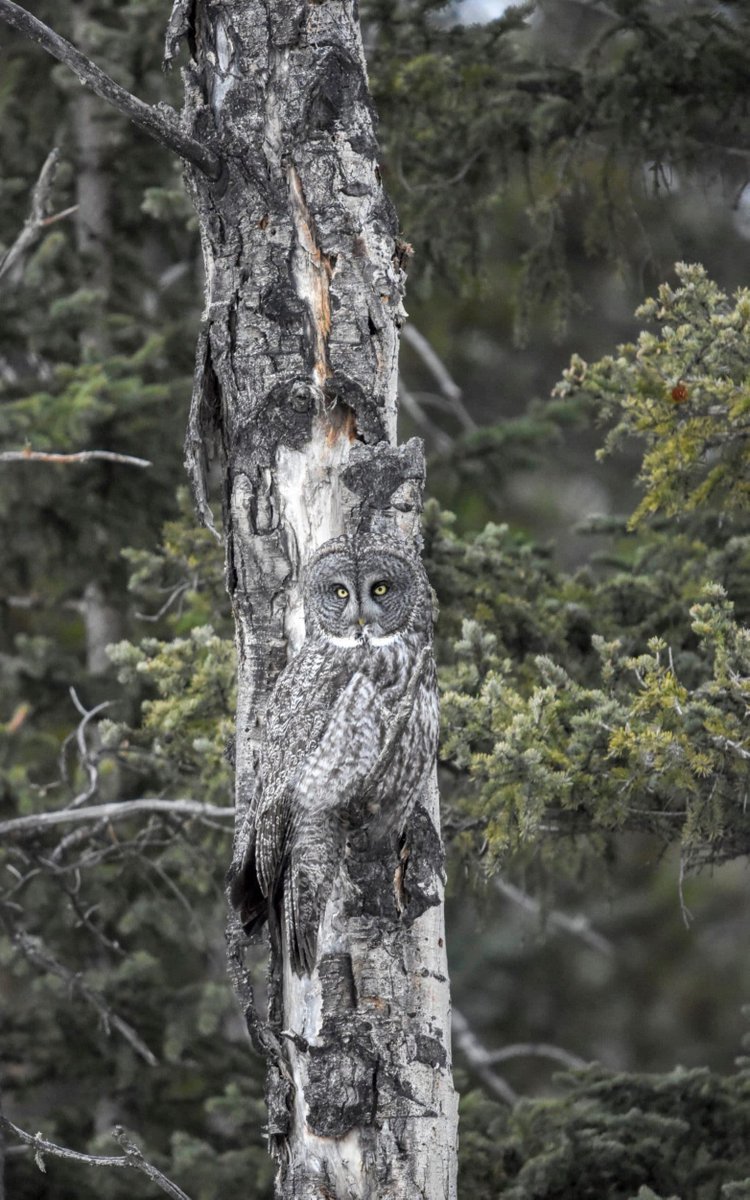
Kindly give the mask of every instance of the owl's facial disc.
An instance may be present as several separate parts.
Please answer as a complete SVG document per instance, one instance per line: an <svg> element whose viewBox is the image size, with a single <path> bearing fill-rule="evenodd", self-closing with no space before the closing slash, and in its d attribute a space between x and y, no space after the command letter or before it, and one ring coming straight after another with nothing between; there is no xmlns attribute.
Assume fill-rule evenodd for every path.
<svg viewBox="0 0 750 1200"><path fill-rule="evenodd" d="M344 539L336 539L323 548L311 565L306 587L306 624L308 635L315 630L336 645L348 647L385 645L414 628L414 621L424 623L422 596L426 585L420 568L408 553L401 553L398 547L383 540L366 541L361 547Z"/></svg>

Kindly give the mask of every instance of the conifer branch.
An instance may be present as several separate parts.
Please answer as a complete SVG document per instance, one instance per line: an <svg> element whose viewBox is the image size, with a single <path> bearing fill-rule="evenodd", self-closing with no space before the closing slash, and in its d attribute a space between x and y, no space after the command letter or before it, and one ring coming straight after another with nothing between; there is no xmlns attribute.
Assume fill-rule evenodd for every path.
<svg viewBox="0 0 750 1200"><path fill-rule="evenodd" d="M70 68L76 75L81 83L119 111L147 134L199 168L211 178L218 178L221 165L216 155L181 129L177 112L164 103L154 106L145 103L130 93L69 42L12 0L0 0L0 19L27 38L38 43L51 55Z"/></svg>
<svg viewBox="0 0 750 1200"><path fill-rule="evenodd" d="M146 1160L141 1151L127 1136L121 1126L115 1126L111 1135L125 1150L125 1155L119 1156L91 1155L60 1146L42 1137L39 1133L32 1135L20 1128L0 1113L0 1127L33 1149L36 1163L40 1170L45 1171L43 1155L48 1155L93 1166L106 1166L134 1169L146 1175L153 1183L174 1200L190 1200L189 1196L153 1165Z"/></svg>

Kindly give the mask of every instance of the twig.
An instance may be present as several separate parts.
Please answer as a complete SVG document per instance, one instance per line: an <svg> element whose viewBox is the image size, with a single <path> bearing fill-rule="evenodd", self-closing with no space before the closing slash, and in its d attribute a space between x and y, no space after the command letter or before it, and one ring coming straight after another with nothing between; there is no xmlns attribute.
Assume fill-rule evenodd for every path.
<svg viewBox="0 0 750 1200"><path fill-rule="evenodd" d="M67 985L71 993L78 992L82 999L93 1007L99 1016L104 1031L108 1034L111 1028L117 1030L139 1056L150 1066L158 1066L158 1060L133 1027L110 1008L101 995L85 983L79 973L71 970L55 959L38 937L33 937L23 931L16 931L13 936L13 942L28 961L38 968L63 980Z"/></svg>
<svg viewBox="0 0 750 1200"><path fill-rule="evenodd" d="M91 720L102 711L111 706L112 701L104 701L97 705L91 710L86 710L78 698L75 688L71 686L69 692L77 711L82 715L82 719L77 728L74 736L78 747L80 761L88 776L88 786L69 803L68 808L78 808L87 803L96 792L98 785L99 770L95 762L91 759L85 735L86 727Z"/></svg>
<svg viewBox="0 0 750 1200"><path fill-rule="evenodd" d="M161 812L188 816L222 818L233 818L236 812L232 806L224 808L185 799L172 800L143 798L132 800L96 805L75 809L65 809L23 816L0 822L0 836L31 831L37 832L56 825L103 819L114 821L125 819L139 812Z"/></svg>
<svg viewBox="0 0 750 1200"><path fill-rule="evenodd" d="M126 1152L123 1156L90 1155L59 1146L42 1137L39 1133L33 1135L24 1131L0 1114L0 1126L34 1150L36 1163L40 1170L45 1171L43 1160L44 1154L93 1166L106 1166L134 1169L144 1174L173 1200L191 1200L188 1195L159 1170L145 1159L141 1151L126 1135L121 1126L115 1126L111 1135Z"/></svg>
<svg viewBox="0 0 750 1200"><path fill-rule="evenodd" d="M491 1069L488 1051L477 1039L464 1015L454 1007L452 1013L452 1030L456 1045L462 1052L488 1089L512 1107L519 1097L504 1078Z"/></svg>
<svg viewBox="0 0 750 1200"><path fill-rule="evenodd" d="M451 408L465 430L473 430L477 428L476 423L463 405L461 388L456 384L445 365L439 357L426 337L408 322L402 329L401 336L416 352L435 380L440 391L451 403Z"/></svg>
<svg viewBox="0 0 750 1200"><path fill-rule="evenodd" d="M72 453L60 453L36 451L26 448L21 451L6 451L0 452L0 462L38 462L67 464L100 460L113 462L141 467L149 467L153 464L148 460L136 457L103 450L84 451ZM5 0L0 0L1 5Z"/></svg>
<svg viewBox="0 0 750 1200"><path fill-rule="evenodd" d="M508 1045L498 1050L486 1051L488 1063L493 1064L519 1057L540 1057L556 1061L572 1069L579 1069L588 1065L584 1059L560 1047L546 1043L519 1043Z"/></svg>
<svg viewBox="0 0 750 1200"><path fill-rule="evenodd" d="M31 194L31 205L29 214L23 227L15 240L0 260L0 278L9 273L22 258L37 236L42 226L49 223L49 219L45 219L47 207L54 182L60 151L54 147L47 156ZM66 213L57 215L59 220Z"/></svg>
<svg viewBox="0 0 750 1200"><path fill-rule="evenodd" d="M220 171L220 161L214 153L181 129L179 116L174 109L164 103L154 106L146 104L127 91L73 45L12 0L0 0L0 19L26 37L42 46L47 52L70 68L77 76L81 83L114 107L145 132L198 167L211 178L218 178Z"/></svg>
<svg viewBox="0 0 750 1200"><path fill-rule="evenodd" d="M453 443L451 439L426 413L414 394L404 385L403 380L399 379L398 386L399 401L404 411L409 415L420 430L433 439L440 452L447 454L451 451Z"/></svg>
<svg viewBox="0 0 750 1200"><path fill-rule="evenodd" d="M180 597L190 588L190 582L183 582L173 589L160 609L155 614L146 614L136 610L134 615L140 620L151 622L157 622L168 610L176 600Z"/></svg>
<svg viewBox="0 0 750 1200"><path fill-rule="evenodd" d="M589 920L582 913L573 917L554 909L548 914L546 919L550 925L578 937L593 949L608 957L614 957L614 948L611 942L591 928ZM495 886L500 893L526 911L538 915L542 912L542 904L517 887L498 876L494 876L493 881Z"/></svg>

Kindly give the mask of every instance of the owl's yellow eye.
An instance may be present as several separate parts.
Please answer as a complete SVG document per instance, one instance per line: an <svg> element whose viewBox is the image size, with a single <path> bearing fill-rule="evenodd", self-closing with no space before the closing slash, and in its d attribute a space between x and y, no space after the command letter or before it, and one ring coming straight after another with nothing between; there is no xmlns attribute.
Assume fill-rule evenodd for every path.
<svg viewBox="0 0 750 1200"><path fill-rule="evenodd" d="M335 586L335 593L338 598L343 599L348 599L349 595L348 589L342 585Z"/></svg>
<svg viewBox="0 0 750 1200"><path fill-rule="evenodd" d="M381 582L374 585L372 589L372 594L374 597L381 598L388 592L389 588L388 584L384 582Z"/></svg>

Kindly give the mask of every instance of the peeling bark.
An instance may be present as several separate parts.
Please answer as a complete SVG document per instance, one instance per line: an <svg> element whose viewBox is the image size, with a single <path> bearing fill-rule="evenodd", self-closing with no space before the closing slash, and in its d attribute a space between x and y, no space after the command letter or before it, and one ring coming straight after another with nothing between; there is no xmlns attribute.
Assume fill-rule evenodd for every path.
<svg viewBox="0 0 750 1200"><path fill-rule="evenodd" d="M299 579L302 568L320 545L343 532L397 530L418 543L424 464L420 442L395 446L398 329L403 315L403 277L395 216L380 182L365 65L354 0L223 0L175 0L167 34L167 61L187 42L185 132L206 145L223 163L217 180L187 166L188 184L200 219L207 289L186 447L187 463L203 519L213 525L205 477L211 454L221 455L225 485L222 501L227 581L236 620L239 673L236 752L237 828L233 872L240 867L252 814L264 707L273 680L304 637ZM450 1077L449 1002L442 915L443 861L436 786L432 784L413 815L402 847L377 840L372 830L353 830L322 923L314 975L296 977L281 946L272 945L268 1021L255 1014L236 921L229 929L233 978L257 1045L268 1055L269 1142L278 1163L277 1196L286 1200L347 1200L357 1198L448 1200L455 1196L455 1098Z"/></svg>

